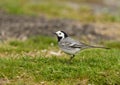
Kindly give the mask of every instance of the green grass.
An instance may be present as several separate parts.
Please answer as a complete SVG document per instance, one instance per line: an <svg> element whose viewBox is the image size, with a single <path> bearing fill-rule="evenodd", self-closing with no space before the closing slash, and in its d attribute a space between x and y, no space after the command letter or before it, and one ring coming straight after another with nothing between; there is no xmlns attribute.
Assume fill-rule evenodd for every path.
<svg viewBox="0 0 120 85"><path fill-rule="evenodd" d="M119 22L120 20L120 16L115 16L109 13L104 13L104 12L98 15L97 15L93 12L89 6L82 6L78 4L82 2L86 2L89 3L85 0L60 0L62 1L56 0L0 0L0 8L7 11L8 12L13 14L24 15L45 15L47 17L52 18L54 17L65 18L77 20L85 22ZM94 0L92 0L88 2L96 3L100 3L101 1L99 2L98 0L98 2ZM72 2L73 3L73 7L72 4ZM76 6L74 6L75 5L76 3Z"/></svg>
<svg viewBox="0 0 120 85"><path fill-rule="evenodd" d="M76 55L71 64L68 64L69 55L63 55L59 56L51 55L46 56L45 54L41 52L41 50L46 49L49 51L53 51L58 50L56 39L50 37L38 36L39 37L34 37L29 39L25 41L14 40L3 42L0 43L0 81L8 84L9 85L37 85L45 83L47 85L75 85L79 84L81 85L85 84L86 85L90 84L99 85L119 85L120 81L120 46L114 48L109 49L111 50L97 49L88 49ZM110 46L110 44L114 47L115 43L106 43L106 45ZM120 44L116 44L116 45L120 45ZM54 47L51 46L55 45L54 46ZM29 53L33 52L32 53L32 54Z"/></svg>
<svg viewBox="0 0 120 85"><path fill-rule="evenodd" d="M15 51L16 52L22 52L23 51L28 52L32 50L33 51L34 50L38 50L45 49L54 48L52 46L57 44L55 40L56 39L51 38L51 37L37 36L36 37L32 37L29 39L25 41L16 40L12 40L5 42L1 42L0 44L1 48L0 46L0 52L5 52L3 51L11 52Z"/></svg>

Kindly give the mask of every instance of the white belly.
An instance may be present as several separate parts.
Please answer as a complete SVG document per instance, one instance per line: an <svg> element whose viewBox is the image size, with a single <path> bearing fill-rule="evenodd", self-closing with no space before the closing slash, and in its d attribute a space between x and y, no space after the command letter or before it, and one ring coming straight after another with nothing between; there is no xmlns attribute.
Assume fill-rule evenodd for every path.
<svg viewBox="0 0 120 85"><path fill-rule="evenodd" d="M61 50L68 54L75 54L79 52L81 50L78 48L73 49L67 50L69 49L62 49L61 47Z"/></svg>

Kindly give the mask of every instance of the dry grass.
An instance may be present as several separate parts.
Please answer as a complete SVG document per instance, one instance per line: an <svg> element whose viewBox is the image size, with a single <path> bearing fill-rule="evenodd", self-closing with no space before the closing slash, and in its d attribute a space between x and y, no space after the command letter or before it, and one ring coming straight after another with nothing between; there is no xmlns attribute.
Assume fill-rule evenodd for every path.
<svg viewBox="0 0 120 85"><path fill-rule="evenodd" d="M9 12L10 13L22 15L21 14L37 15L40 16L40 15L44 15L50 18L56 17L63 18L73 19L86 22L119 22L120 20L120 16L115 16L109 13L104 13L104 12L99 14L95 14L91 8L92 7L90 7L86 5L82 5L81 1L82 2L84 2L87 0L80 0L82 1L76 0L77 1L70 0L72 1L64 0L60 1L56 0L48 1L50 0L39 0L41 1L33 0L16 0L18 1L14 0L1 0L0 6L2 10L3 9ZM102 2L97 0L98 1L93 0L89 1L92 3L96 3L96 4L101 2L102 5Z"/></svg>

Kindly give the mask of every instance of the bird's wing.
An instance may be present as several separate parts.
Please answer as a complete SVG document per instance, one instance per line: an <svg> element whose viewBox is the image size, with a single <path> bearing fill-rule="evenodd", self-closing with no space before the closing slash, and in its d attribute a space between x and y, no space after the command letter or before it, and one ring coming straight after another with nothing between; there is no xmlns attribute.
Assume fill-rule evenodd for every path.
<svg viewBox="0 0 120 85"><path fill-rule="evenodd" d="M63 47L78 48L84 48L90 46L86 44L75 40L69 37L65 39L60 42Z"/></svg>
<svg viewBox="0 0 120 85"><path fill-rule="evenodd" d="M81 48L86 47L86 45L82 43L71 43L69 46L73 48Z"/></svg>
<svg viewBox="0 0 120 85"><path fill-rule="evenodd" d="M64 46L70 47L73 48L82 48L88 46L82 43L76 42L77 41L73 42L62 42L61 45Z"/></svg>
<svg viewBox="0 0 120 85"><path fill-rule="evenodd" d="M62 40L64 41L60 44L64 47L77 48L85 49L88 48L99 48L110 49L105 47L93 46L89 45L82 42L77 41L71 38L67 38L69 39Z"/></svg>

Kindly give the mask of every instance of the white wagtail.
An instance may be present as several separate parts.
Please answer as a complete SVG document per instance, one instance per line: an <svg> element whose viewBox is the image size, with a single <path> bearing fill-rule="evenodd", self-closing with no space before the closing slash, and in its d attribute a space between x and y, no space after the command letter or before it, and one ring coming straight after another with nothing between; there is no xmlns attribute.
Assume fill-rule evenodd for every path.
<svg viewBox="0 0 120 85"><path fill-rule="evenodd" d="M99 48L110 49L105 47L100 47L88 45L84 43L77 41L71 38L63 31L58 31L54 33L57 35L58 40L58 44L61 50L65 52L66 53L71 55L70 61L74 58L75 54L79 52L81 50L88 48Z"/></svg>

